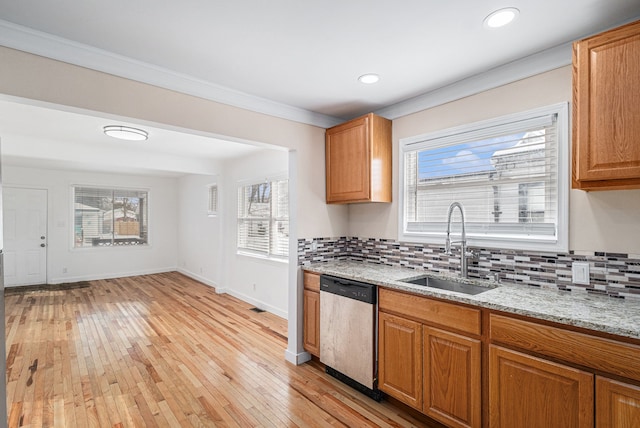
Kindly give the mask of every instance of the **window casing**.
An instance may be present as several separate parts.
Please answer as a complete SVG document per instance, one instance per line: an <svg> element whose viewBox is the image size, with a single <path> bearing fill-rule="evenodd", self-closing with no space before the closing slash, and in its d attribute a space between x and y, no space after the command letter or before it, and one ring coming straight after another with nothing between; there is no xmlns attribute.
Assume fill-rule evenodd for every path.
<svg viewBox="0 0 640 428"><path fill-rule="evenodd" d="M74 186L74 248L148 245L148 191L144 190L90 187L86 186Z"/></svg>
<svg viewBox="0 0 640 428"><path fill-rule="evenodd" d="M565 103L552 106L401 140L400 145L400 189L399 238L404 241L444 244L448 207L455 200L464 206L468 245L533 250L568 251L568 107ZM460 219L456 210L452 222L452 233L460 234Z"/></svg>
<svg viewBox="0 0 640 428"><path fill-rule="evenodd" d="M262 256L286 259L288 255L289 239L289 215L288 180L282 180L268 181L242 186L238 190L238 223L237 244L239 252Z"/></svg>

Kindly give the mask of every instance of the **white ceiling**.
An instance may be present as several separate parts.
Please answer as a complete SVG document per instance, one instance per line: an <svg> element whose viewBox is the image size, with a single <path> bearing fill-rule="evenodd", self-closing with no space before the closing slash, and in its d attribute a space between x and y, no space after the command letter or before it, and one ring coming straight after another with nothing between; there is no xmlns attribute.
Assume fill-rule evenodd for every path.
<svg viewBox="0 0 640 428"><path fill-rule="evenodd" d="M3 164L31 167L139 174L173 177L189 174L211 174L220 171L220 162L264 150L266 146L259 146L225 140L162 128L145 123L132 123L112 118L94 116L8 101L0 99L0 131L2 159ZM103 134L103 126L112 124L141 127L149 133L149 139L145 141L122 141Z"/></svg>
<svg viewBox="0 0 640 428"><path fill-rule="evenodd" d="M290 0L181 0L149 0L96 2L83 0L0 0L0 44L189 93L321 126L328 125L372 111L392 117L394 112L420 109L431 103L427 98L455 85L502 70L502 80L514 80L539 71L569 64L571 41L640 18L640 0L460 0L456 1L426 0L383 1L379 0L327 0L314 2ZM510 25L500 29L483 28L483 18L495 10L507 6L519 8L520 16ZM371 71L382 77L378 84L366 86L357 81L357 76ZM22 120L1 112L0 130L5 129L7 120ZM56 139L49 125L47 138ZM203 146L193 142L194 152ZM542 58L552 58L545 66ZM75 132L64 137L74 139ZM185 156L190 150L179 150Z"/></svg>

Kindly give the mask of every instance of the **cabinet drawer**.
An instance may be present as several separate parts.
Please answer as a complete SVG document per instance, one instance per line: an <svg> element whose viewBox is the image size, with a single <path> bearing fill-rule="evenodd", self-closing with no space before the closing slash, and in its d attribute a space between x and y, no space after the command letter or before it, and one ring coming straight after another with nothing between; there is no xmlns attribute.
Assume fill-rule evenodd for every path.
<svg viewBox="0 0 640 428"><path fill-rule="evenodd" d="M319 292L320 290L320 275L313 273L304 271L303 275L303 279L304 289Z"/></svg>
<svg viewBox="0 0 640 428"><path fill-rule="evenodd" d="M551 357L632 379L640 380L640 346L603 338L555 327L517 319L495 314L490 314L490 337L491 341L514 346Z"/></svg>
<svg viewBox="0 0 640 428"><path fill-rule="evenodd" d="M480 309L476 309L436 300L416 295L393 291L380 287L379 290L379 309L383 311L395 313L418 320L425 323L443 326L449 329L454 329L476 335L480 335L481 331L481 313Z"/></svg>

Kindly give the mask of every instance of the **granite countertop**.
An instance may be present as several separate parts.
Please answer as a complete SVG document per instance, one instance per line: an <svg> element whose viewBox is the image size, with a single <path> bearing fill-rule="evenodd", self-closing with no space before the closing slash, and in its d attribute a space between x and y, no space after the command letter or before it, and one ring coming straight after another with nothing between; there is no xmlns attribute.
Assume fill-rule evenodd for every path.
<svg viewBox="0 0 640 428"><path fill-rule="evenodd" d="M319 263L303 266L304 271L332 275L414 293L511 313L636 339L640 339L640 299L619 299L603 296L544 289L519 284L497 283L491 281L471 280L465 282L491 287L491 290L475 295L469 295L406 283L399 280L428 275L442 278L443 276L420 270L352 261L333 261L325 263ZM444 277L460 281L459 277Z"/></svg>

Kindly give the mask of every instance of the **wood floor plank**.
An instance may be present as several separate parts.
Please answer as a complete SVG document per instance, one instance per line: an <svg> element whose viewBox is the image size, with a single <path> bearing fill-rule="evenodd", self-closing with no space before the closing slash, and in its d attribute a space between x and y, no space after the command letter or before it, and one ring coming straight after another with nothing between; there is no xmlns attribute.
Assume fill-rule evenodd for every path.
<svg viewBox="0 0 640 428"><path fill-rule="evenodd" d="M430 422L413 418L410 413L387 402L377 403L324 373L322 365L315 360L297 367L285 361L287 325L285 320L267 312L257 313L250 311L252 305L224 294L178 273L169 273L94 281L70 289L14 291L6 293L7 393L10 427L31 426L68 427L339 427L428 427Z"/></svg>

